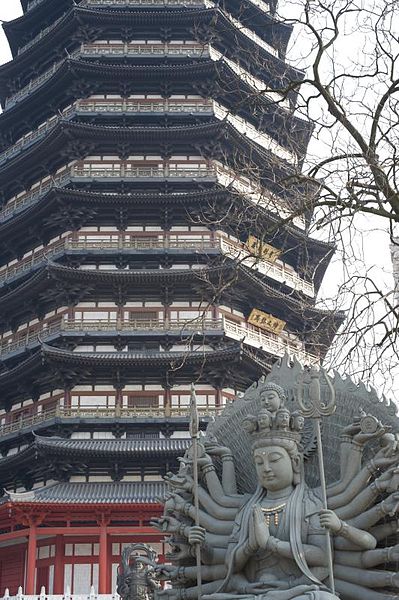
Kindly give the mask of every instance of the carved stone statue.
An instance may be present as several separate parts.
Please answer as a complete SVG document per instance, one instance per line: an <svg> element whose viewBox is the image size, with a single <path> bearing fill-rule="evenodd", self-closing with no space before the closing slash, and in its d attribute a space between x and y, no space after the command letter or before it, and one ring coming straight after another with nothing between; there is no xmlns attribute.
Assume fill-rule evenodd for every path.
<svg viewBox="0 0 399 600"><path fill-rule="evenodd" d="M320 490L317 486L310 488L306 485L307 457L314 444L310 426L296 410L290 410L284 389L275 383L260 380L240 399L212 424L200 442L197 462L200 475L198 490L199 508L199 526L195 525L196 512L193 500L192 454L189 450L182 461L179 473L166 475L172 491L166 502L164 516L153 520L153 524L172 536L172 565L157 566L158 578L172 581L172 589L157 591L157 599L198 599L197 570L194 558L196 545L201 546L201 599L206 600L390 600L398 598L399 582L398 564L399 558L398 520L399 504L399 444L397 434L384 427L378 419L363 412L352 423L341 428L341 471L339 479L328 486L328 510L323 509ZM332 543L336 594L329 587L326 551L326 530L330 531ZM250 487L247 463L240 460L250 455L257 478Z"/></svg>
<svg viewBox="0 0 399 600"><path fill-rule="evenodd" d="M129 545L122 551L121 562L118 568L117 587L117 591L123 600L153 600L154 596L154 591L161 587L155 577L156 559L156 552L151 548L144 544L137 543Z"/></svg>

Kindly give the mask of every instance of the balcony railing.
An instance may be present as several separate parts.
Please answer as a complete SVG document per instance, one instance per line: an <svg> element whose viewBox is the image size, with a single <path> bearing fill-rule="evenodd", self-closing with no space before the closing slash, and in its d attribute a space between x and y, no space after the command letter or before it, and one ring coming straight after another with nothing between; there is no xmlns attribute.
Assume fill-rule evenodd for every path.
<svg viewBox="0 0 399 600"><path fill-rule="evenodd" d="M94 44L86 44L82 45L79 54L83 56L95 57L100 56L145 56L149 57L156 56L182 56L209 57L209 52L207 46L196 44L189 45L189 44L136 44L132 43L120 44Z"/></svg>
<svg viewBox="0 0 399 600"><path fill-rule="evenodd" d="M179 6L183 7L188 6L205 6L205 0L83 0L78 4L81 6L91 6L122 7L126 7L143 5L148 6L154 5L159 6ZM46 0L32 0L28 3L27 10L30 11L45 1Z"/></svg>
<svg viewBox="0 0 399 600"><path fill-rule="evenodd" d="M282 334L278 336L247 325L233 321L226 317L222 319L205 319L201 317L196 319L163 321L156 319L132 319L123 321L112 319L91 319L87 318L75 319L69 319L63 317L45 326L37 327L34 331L22 332L12 337L8 340L3 340L0 345L0 356L3 358L19 350L37 346L40 340L44 341L55 335L70 332L85 332L89 333L108 332L130 332L134 333L157 332L174 332L186 335L203 334L207 331L215 331L224 332L227 337L242 341L250 346L262 349L276 356L283 356L286 352L296 355L299 360L307 364L319 363L319 358L304 351L304 346L302 342L293 340Z"/></svg>
<svg viewBox="0 0 399 600"><path fill-rule="evenodd" d="M295 355L303 364L316 364L320 362L320 358L303 350L304 344L300 341L294 341L283 335L278 336L247 325L243 323L234 322L227 318L224 318L224 328L226 336L241 341L249 346L261 349L272 354L272 355L282 357L288 352L291 355Z"/></svg>
<svg viewBox="0 0 399 600"><path fill-rule="evenodd" d="M209 57L209 50L206 46L197 44L147 44L94 44L82 44L80 48L71 53L68 58L108 56L145 56L149 57L158 56ZM53 63L52 67L31 81L17 92L6 99L5 104L5 110L10 108L25 98L38 88L52 76L61 66L66 61L64 60Z"/></svg>
<svg viewBox="0 0 399 600"><path fill-rule="evenodd" d="M169 320L161 321L157 319L131 319L126 321L110 319L69 319L63 317L41 327L37 327L34 331L22 332L0 343L0 356L4 357L21 349L37 346L40 340L44 341L57 334L72 332L90 332L94 333L105 332L130 332L134 333L153 332L173 332L185 335L202 334L207 331L223 331L223 321L219 319L205 319L201 318L186 320Z"/></svg>
<svg viewBox="0 0 399 600"><path fill-rule="evenodd" d="M106 100L78 100L64 110L58 115L52 117L45 122L37 129L27 134L6 150L0 154L0 165L12 157L16 155L32 143L42 138L58 124L62 120L72 119L73 117L90 113L113 114L146 114L157 113L212 114L214 110L212 101L202 100L190 100L186 101L180 100L168 99L160 100L149 100L125 99L108 101Z"/></svg>
<svg viewBox="0 0 399 600"><path fill-rule="evenodd" d="M217 174L216 167L209 166L190 168L176 166L172 168L164 168L163 166L149 167L134 167L126 169L121 167L109 169L105 167L99 167L89 164L81 166L74 166L66 169L60 174L39 182L35 189L27 192L14 199L11 199L0 212L0 222L4 222L15 214L37 203L41 197L47 193L51 188L56 186L63 187L76 178L102 179L113 178L125 179L148 178L191 178L216 177Z"/></svg>
<svg viewBox="0 0 399 600"><path fill-rule="evenodd" d="M170 417L188 417L188 407L151 406L141 407L139 406L126 408L117 406L112 408L94 407L78 407L66 408L60 405L53 409L28 416L23 416L11 423L5 424L0 426L0 436L3 436L18 432L22 429L28 428L32 428L36 425L55 419L108 419L113 420L118 419L133 419L143 417L161 418ZM222 412L224 407L208 406L204 406L198 405L199 417L207 417L216 416Z"/></svg>
<svg viewBox="0 0 399 600"><path fill-rule="evenodd" d="M18 49L18 55L22 54L34 45L41 39L47 35L51 30L53 30L64 17L63 15L57 19L48 26L41 30L38 35L37 35L31 40L23 46ZM30 2L27 9L30 10Z"/></svg>
<svg viewBox="0 0 399 600"><path fill-rule="evenodd" d="M300 277L295 271L288 271L286 267L278 264L260 259L250 253L245 247L226 238L222 238L221 243L222 251L227 255L245 265L280 282L285 283L290 287L302 292L311 297L315 295L314 285Z"/></svg>
<svg viewBox="0 0 399 600"><path fill-rule="evenodd" d="M122 251L131 250L164 250L168 249L206 251L211 249L220 248L222 252L231 258L280 282L284 282L289 286L310 296L314 297L314 285L304 280L296 273L288 270L282 265L256 258L241 244L233 241L222 235L215 240L207 236L200 236L187 239L171 239L167 237L138 237L124 236L95 239L91 236L86 236L75 238L65 238L35 252L30 256L0 271L0 285L7 283L21 276L67 250L73 251L92 250L97 251L102 250L107 251L118 250Z"/></svg>

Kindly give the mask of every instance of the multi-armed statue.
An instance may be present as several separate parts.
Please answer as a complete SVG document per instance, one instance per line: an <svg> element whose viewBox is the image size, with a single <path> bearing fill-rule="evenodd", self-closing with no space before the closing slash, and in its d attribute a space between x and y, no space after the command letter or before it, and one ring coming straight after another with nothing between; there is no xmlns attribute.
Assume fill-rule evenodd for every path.
<svg viewBox="0 0 399 600"><path fill-rule="evenodd" d="M172 494L166 499L164 516L153 521L161 530L171 534L172 565L158 566L158 577L172 581L172 588L156 592L158 598L195 600L199 595L197 580L198 570L194 558L199 544L201 548L201 599L209 600L384 600L398 598L399 582L398 564L399 554L397 514L399 510L399 447L397 435L375 418L359 410L360 416L341 428L341 472L338 480L327 486L328 510L324 507L322 490L318 487L309 488L306 483L307 467L314 470L311 455L317 445L317 437L312 424L298 411L287 408L289 402L294 405L295 395L273 382L261 380L218 418L199 443L197 457L200 480L198 486L193 477L192 452L188 451L177 474L167 474ZM331 538L335 592L329 577L326 531ZM253 462L256 478L251 479L249 460ZM197 515L193 495L197 493L200 507ZM330 431L330 442L336 433ZM329 456L327 451L325 458L328 467ZM303 407L303 395L298 405Z"/></svg>

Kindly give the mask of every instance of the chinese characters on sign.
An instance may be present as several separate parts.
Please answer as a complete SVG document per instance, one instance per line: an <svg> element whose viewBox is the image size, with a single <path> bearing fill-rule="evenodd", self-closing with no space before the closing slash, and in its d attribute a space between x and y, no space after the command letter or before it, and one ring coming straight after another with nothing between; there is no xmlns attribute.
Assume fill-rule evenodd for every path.
<svg viewBox="0 0 399 600"><path fill-rule="evenodd" d="M262 329L279 335L284 328L286 324L286 322L275 317L269 314L264 312L257 309L253 309L248 319L248 323L256 326Z"/></svg>

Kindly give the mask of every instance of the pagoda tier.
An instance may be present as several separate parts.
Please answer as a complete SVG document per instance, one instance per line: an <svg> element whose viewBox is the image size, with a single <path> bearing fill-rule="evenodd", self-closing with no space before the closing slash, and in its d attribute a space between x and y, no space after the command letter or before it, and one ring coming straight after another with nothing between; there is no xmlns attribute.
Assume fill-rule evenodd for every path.
<svg viewBox="0 0 399 600"><path fill-rule="evenodd" d="M77 100L94 95L108 94L121 96L126 98L157 94L166 97L171 95L194 94L219 101L230 111L239 115L264 130L271 129L275 136L295 151L302 157L311 131L309 125L299 119L292 117L291 111L283 110L276 106L276 96L266 93L260 94L249 74L241 76L236 72L241 70L236 64L220 55L213 53L214 60L204 57L193 62L190 58L179 64L166 64L159 57L157 65L123 64L99 64L82 59L67 58L51 72L37 79L10 99L5 111L0 117L2 148L7 147ZM265 122L273 120L275 111L277 122L274 126ZM295 127L295 138L289 138L291 127ZM286 104L283 98L277 98L277 104ZM266 84L260 83L260 89L264 88Z"/></svg>
<svg viewBox="0 0 399 600"><path fill-rule="evenodd" d="M269 12L269 5L265 2L258 4L248 0L229 0L223 3L223 13L213 3L202 0L165 0L127 0L123 3L118 0L83 0L79 2L42 3L36 7L40 10L29 11L22 17L4 24L4 29L14 56L16 60L28 50L35 52L36 47L52 52L61 40L65 40L63 48L72 48L67 46L74 43L71 35L79 31L82 23L88 23L93 27L103 27L110 26L114 33L117 26L125 31L128 26L136 28L140 21L129 21L129 15L137 11L144 19L158 11L163 10L158 16L160 20L169 19L171 25L179 25L186 17L195 16L200 11L217 13L224 21L228 15L236 17L248 28L279 52L280 59L284 57L291 33L292 27L280 21L275 20ZM77 23L72 22L76 15L80 15ZM39 55L33 57L43 61L44 57ZM53 39L53 44L49 44L49 39ZM157 20L151 23L156 26ZM53 12L57 9L58 15ZM111 13L113 18L109 19Z"/></svg>
<svg viewBox="0 0 399 600"><path fill-rule="evenodd" d="M182 127L112 127L66 122L61 122L44 138L0 167L0 183L5 203L21 192L29 193L29 188L48 175L55 177L68 169L68 164L77 156L95 163L94 169L109 164L118 165L115 154L124 156L119 165L125 166L126 172L119 173L121 178L130 177L130 184L145 177L145 170L142 175L137 169L144 166L141 155L153 155L146 163L159 171L162 168L167 177L165 166L170 166L170 177L179 177L179 172L174 174L180 163L188 161L183 157L199 155L206 160L217 159L221 164L244 174L251 174L255 191L257 184L271 193L287 198L288 208L295 209L295 196L300 195L300 191L292 185L287 191L283 182L295 173L289 162L262 148L235 129L233 125L222 121L212 123ZM82 176L88 171L78 161L74 161L77 167L82 166ZM138 181L136 187L143 187L144 182ZM148 186L153 184L150 171ZM205 164L211 170L215 163ZM162 160L166 157L170 157L165 164ZM102 181L103 189L108 182ZM98 158L90 159L94 155Z"/></svg>
<svg viewBox="0 0 399 600"><path fill-rule="evenodd" d="M274 361L291 354L307 365L321 362L344 315L319 309L315 298L335 246L310 238L308 228L318 190L296 183L313 128L295 115L298 86L285 95L281 89L292 79L300 83L304 75L284 61L291 28L274 18L275 4L256 0L227 0L222 4L190 0L23 0L24 16L4 26L15 59L0 68L3 112L0 116L0 397L0 488L7 490L0 502L0 586L14 594L20 584L30 596L45 586L49 594L88 594L92 584L100 594L113 593L122 543L152 541L163 557L167 551L159 533L149 527L149 517L160 513L159 498L166 492L161 476L177 467L177 460L189 447L188 424L191 384L195 381L201 430L256 378L269 372Z"/></svg>
<svg viewBox="0 0 399 600"><path fill-rule="evenodd" d="M192 269L149 269L129 270L79 269L53 264L43 268L0 298L3 331L0 355L3 360L37 345L41 339L80 336L84 330L90 331L90 313L87 313L87 324L79 317L85 305L92 300L101 302L103 316L92 324L93 335L97 329L97 337L101 336L101 326L107 330L102 333L108 337L110 333L124 337L154 334L169 337L172 333L167 315L169 307L191 297L199 308L187 319L177 319L174 335L195 331L211 333L224 328L219 319L230 314L229 309L216 310L216 304L226 305L248 317L255 303L262 310L287 323L287 333L294 333L310 347L319 346L317 354L326 350L337 325L342 319L342 314L331 314L276 288L250 269L227 259L223 264ZM134 319L134 312L127 312L122 307L131 300L138 306L145 300L153 305L152 310L147 309L148 315L157 314L152 319L149 315L150 325L142 329ZM288 338L281 337L282 345L286 344L287 350L293 352L296 343L291 347ZM42 320L29 327L21 327L22 322ZM65 307L52 317L46 316L59 307ZM245 329L246 322L236 319L232 320ZM212 320L205 317L213 305ZM10 327L19 331L15 334L6 333ZM52 279L53 283L49 294L49 283ZM117 306L125 314L117 313ZM214 291L223 286L223 292ZM155 308L157 300L160 308Z"/></svg>
<svg viewBox="0 0 399 600"><path fill-rule="evenodd" d="M111 263L117 255L121 260L129 254L151 248L137 244L135 251L123 230L128 222L141 223L146 222L169 232L172 224L179 227L188 225L193 222L201 222L201 217L212 223L219 221L218 228L245 241L250 231L259 238L266 235L272 244L280 250L285 262L305 278L307 273L312 273L314 289L318 289L334 249L333 245L309 237L298 227L287 225L283 228L279 227L280 218L263 206L249 202L245 195L224 188L204 189L198 192L155 194L119 193L107 194L79 189L58 188L52 185L48 190L25 204L20 203L11 209L0 213L0 250L2 264L19 259L13 266L0 269L0 287L41 266L48 257L58 261L58 256L80 256L83 251L96 255L96 250L102 249L104 258L108 257ZM211 253L219 253L203 240L203 244L193 239L180 246L182 250L199 252L203 249ZM66 222L73 231L85 227L86 234L70 236L53 243L49 242L64 232ZM108 227L122 244L117 249L114 240L100 233L99 226L105 232ZM31 252L27 258L21 259L25 253L36 246L39 242L45 247L41 250ZM165 252L165 245L153 242L151 250ZM219 212L230 215L226 222L220 220ZM95 228L86 228L94 221L97 225L97 238Z"/></svg>
<svg viewBox="0 0 399 600"><path fill-rule="evenodd" d="M186 54L192 58L199 57L211 48L218 50L228 57L240 62L252 74L263 79L272 87L274 83L284 84L288 78L302 78L302 73L285 64L279 56L279 41L276 36L275 25L271 28L266 25L262 28L262 37L243 26L237 29L237 20L223 12L218 8L205 8L204 4L196 10L134 10L120 12L90 9L76 7L47 30L46 36L41 33L22 48L11 64L0 69L0 76L5 84L2 101L30 82L33 64L38 75L43 72L63 55L84 55L103 60L118 60L125 57L138 59L145 63L149 61L158 59L162 49L154 47L154 42L145 50L141 44L131 41L124 46L120 36L123 27L123 40L143 39L143 33L166 44L163 49L169 60L178 60L183 54L174 40L181 42L186 39L197 43L197 48L186 47ZM97 47L97 39L109 41L111 45L108 49L104 42ZM132 57L136 48L138 57ZM114 44L120 41L121 47ZM29 61L26 55L29 50Z"/></svg>
<svg viewBox="0 0 399 600"><path fill-rule="evenodd" d="M132 479L147 481L152 477L157 478L164 475L175 466L177 458L183 455L190 445L190 439L146 439L142 440L130 439L107 440L85 439L66 439L54 437L43 437L35 435L33 441L17 453L0 458L0 477L8 492L22 485L28 488L39 482L45 485L53 484L57 480L76 482L90 482L95 477L101 476L110 481L116 481ZM3 451L5 444L1 443Z"/></svg>

